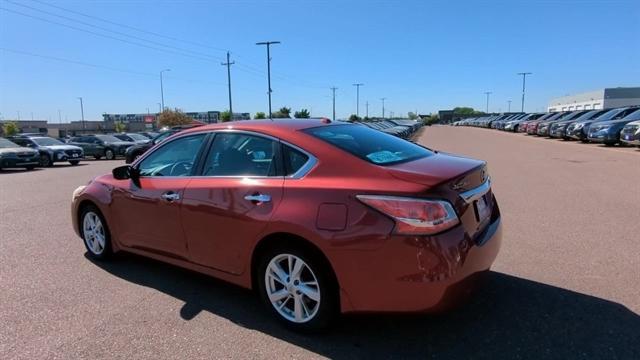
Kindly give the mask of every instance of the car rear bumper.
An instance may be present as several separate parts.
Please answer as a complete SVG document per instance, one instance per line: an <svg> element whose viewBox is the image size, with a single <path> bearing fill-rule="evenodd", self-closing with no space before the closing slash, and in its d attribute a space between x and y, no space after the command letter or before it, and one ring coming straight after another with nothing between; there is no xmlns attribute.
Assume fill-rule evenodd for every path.
<svg viewBox="0 0 640 360"><path fill-rule="evenodd" d="M460 225L444 233L434 236L391 236L381 248L371 251L334 251L331 257L334 263L342 264L336 271L343 295L342 304L342 312L437 312L451 308L468 297L468 293L476 287L479 275L489 270L497 255L501 244L502 234L501 220L498 207L495 201L490 223L473 240L465 231L464 226Z"/></svg>

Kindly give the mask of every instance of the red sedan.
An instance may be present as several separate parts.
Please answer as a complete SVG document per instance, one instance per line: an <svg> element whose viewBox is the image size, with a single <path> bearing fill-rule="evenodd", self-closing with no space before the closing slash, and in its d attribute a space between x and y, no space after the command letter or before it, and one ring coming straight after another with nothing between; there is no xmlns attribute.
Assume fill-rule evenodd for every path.
<svg viewBox="0 0 640 360"><path fill-rule="evenodd" d="M299 330L324 328L339 312L405 312L434 311L454 302L478 274L490 269L501 243L500 213L493 193L485 162L434 151L359 124L332 122L325 119L248 121L204 126L180 132L149 150L132 165L119 167L73 192L72 217L75 230L84 241L89 256L100 261L119 251L136 253L210 275L259 292L261 298L278 319Z"/></svg>

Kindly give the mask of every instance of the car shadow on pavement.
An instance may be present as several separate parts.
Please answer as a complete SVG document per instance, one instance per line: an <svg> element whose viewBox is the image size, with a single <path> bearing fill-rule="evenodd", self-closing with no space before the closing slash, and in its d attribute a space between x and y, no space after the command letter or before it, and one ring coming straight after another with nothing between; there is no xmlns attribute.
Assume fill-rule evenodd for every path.
<svg viewBox="0 0 640 360"><path fill-rule="evenodd" d="M93 262L100 268L127 281L163 292L185 302L178 315L188 321L203 311L225 318L241 326L259 331L326 357L341 359L346 358L457 358L492 359L515 358L554 359L579 358L640 359L640 316L618 303L497 272L490 272L482 289L476 292L465 305L444 315L355 315L342 317L335 327L323 334L304 335L287 330L274 321L253 293L209 277L134 255L124 254L109 262Z"/></svg>

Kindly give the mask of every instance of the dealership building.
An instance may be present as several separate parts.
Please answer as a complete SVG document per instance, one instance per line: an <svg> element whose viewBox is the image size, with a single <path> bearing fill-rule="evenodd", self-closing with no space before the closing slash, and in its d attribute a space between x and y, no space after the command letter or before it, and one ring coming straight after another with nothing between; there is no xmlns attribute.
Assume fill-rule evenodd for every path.
<svg viewBox="0 0 640 360"><path fill-rule="evenodd" d="M553 99L549 102L548 111L551 112L579 110L605 109L635 105L640 105L640 87L620 87L616 88L607 88L595 91L579 94L566 96Z"/></svg>

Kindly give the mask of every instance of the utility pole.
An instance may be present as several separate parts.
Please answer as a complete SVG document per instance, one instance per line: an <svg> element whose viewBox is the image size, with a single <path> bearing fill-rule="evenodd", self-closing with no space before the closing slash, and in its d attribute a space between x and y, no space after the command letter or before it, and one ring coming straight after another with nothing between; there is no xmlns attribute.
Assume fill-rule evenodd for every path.
<svg viewBox="0 0 640 360"><path fill-rule="evenodd" d="M32 111L31 114L31 120L34 121L34 116Z"/></svg>
<svg viewBox="0 0 640 360"><path fill-rule="evenodd" d="M161 112L163 111L165 107L164 104L163 83L163 72L172 71L169 69L165 69L160 71L160 81L161 99Z"/></svg>
<svg viewBox="0 0 640 360"><path fill-rule="evenodd" d="M382 117L384 120L385 116L385 102L386 98L384 97L380 99L382 102Z"/></svg>
<svg viewBox="0 0 640 360"><path fill-rule="evenodd" d="M61 116L61 111L59 108L58 111L59 123L62 123Z"/></svg>
<svg viewBox="0 0 640 360"><path fill-rule="evenodd" d="M159 116L162 112L162 107L161 103L157 103L159 107Z"/></svg>
<svg viewBox="0 0 640 360"><path fill-rule="evenodd" d="M333 118L334 122L336 120L335 109L335 93L337 89L337 87L331 87L330 89L332 90L332 94L333 112Z"/></svg>
<svg viewBox="0 0 640 360"><path fill-rule="evenodd" d="M81 112L82 126L83 131L87 130L86 129L84 116L83 105L83 99L82 97L78 97L78 98L80 101Z"/></svg>
<svg viewBox="0 0 640 360"><path fill-rule="evenodd" d="M150 115L150 111L148 106L146 109L147 110L147 114Z"/></svg>
<svg viewBox="0 0 640 360"><path fill-rule="evenodd" d="M532 72L522 72L517 74L518 75L522 75L522 93L521 108L521 112L524 112L525 93L525 90L526 76L532 74Z"/></svg>
<svg viewBox="0 0 640 360"><path fill-rule="evenodd" d="M259 42L255 44L258 45L265 45L267 50L267 56L268 78L268 90L269 112L269 118L272 119L272 113L271 94L272 92L270 78L270 64L271 60L270 53L270 47L271 45L280 44L280 41L267 41L265 42Z"/></svg>
<svg viewBox="0 0 640 360"><path fill-rule="evenodd" d="M356 83L351 85L356 86L357 92L357 107L356 116L359 117L359 87L365 85L362 83Z"/></svg>
<svg viewBox="0 0 640 360"><path fill-rule="evenodd" d="M366 118L368 118L368 113L369 105L368 101L366 101Z"/></svg>
<svg viewBox="0 0 640 360"><path fill-rule="evenodd" d="M17 120L20 121L20 111L17 111Z"/></svg>
<svg viewBox="0 0 640 360"><path fill-rule="evenodd" d="M231 83L230 66L234 64L236 62L231 62L230 59L230 55L228 50L227 52L227 62L225 63L221 63L221 65L226 66L227 66L228 80L228 90L229 104L230 120L233 120L232 99L231 90Z"/></svg>
<svg viewBox="0 0 640 360"><path fill-rule="evenodd" d="M508 102L508 112L510 112L511 104L512 101L510 100L506 101Z"/></svg>
<svg viewBox="0 0 640 360"><path fill-rule="evenodd" d="M491 93L492 95L492 92L487 92L483 93L486 95L486 113L489 113L489 97Z"/></svg>

